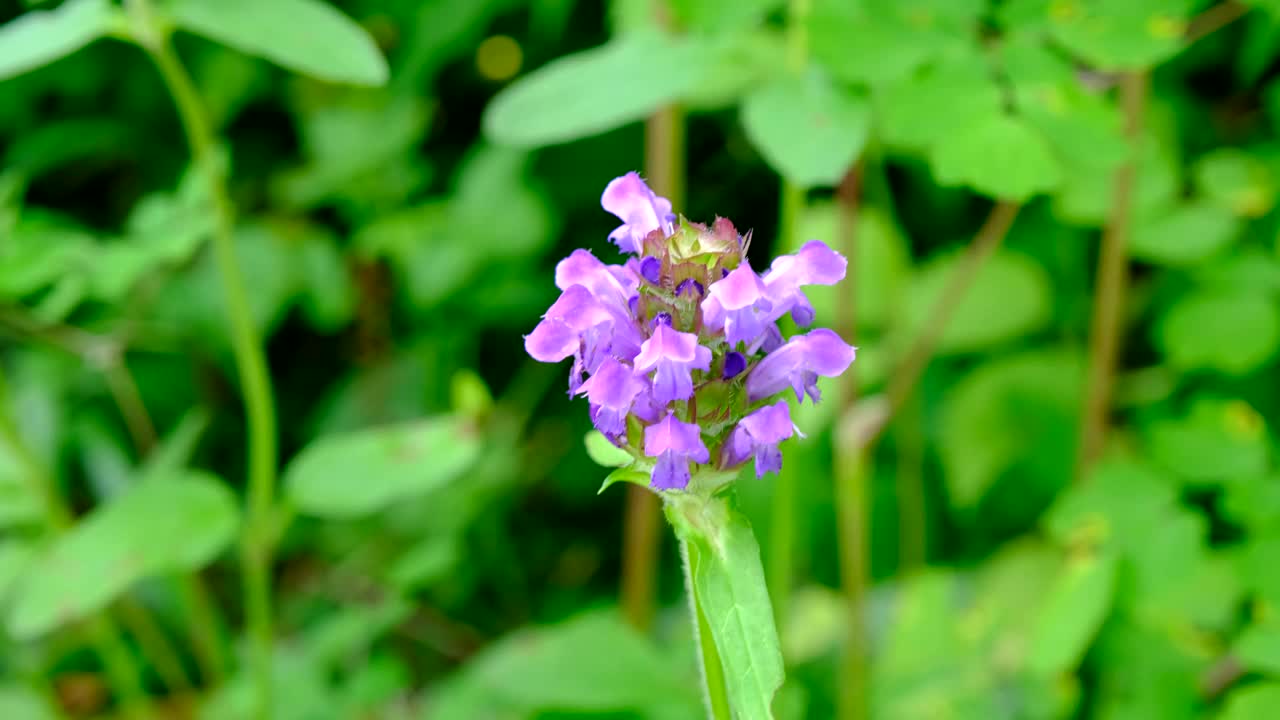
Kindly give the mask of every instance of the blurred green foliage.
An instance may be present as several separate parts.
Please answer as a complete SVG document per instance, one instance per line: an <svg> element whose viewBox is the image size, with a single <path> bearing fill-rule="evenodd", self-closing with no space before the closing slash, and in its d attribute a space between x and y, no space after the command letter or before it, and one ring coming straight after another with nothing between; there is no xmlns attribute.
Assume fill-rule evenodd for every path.
<svg viewBox="0 0 1280 720"><path fill-rule="evenodd" d="M129 698L107 686L112 663L138 666L151 709L164 717L255 717L235 545L244 525L245 421L214 253L218 190L197 170L159 73L135 46L171 31L221 145L208 161L225 171L253 322L265 338L280 424L282 486L267 529L276 544L275 718L698 718L703 712L676 551L663 545L656 626L632 630L616 611L624 492L595 494L606 474L582 447L588 414L559 393L562 371L523 358L521 339L553 297L552 266L575 246L613 257L598 193L610 178L644 166L643 119L671 103L686 108L687 216L753 228L756 265L815 236L852 255L850 282L812 292L819 324L857 330L857 392L871 404L890 386L902 357L944 303L950 312L927 370L863 463L872 587L859 618L843 603L835 501L849 444L839 385L795 415L808 438L783 449L799 484L797 588L780 623L789 679L774 708L780 718L836 716L849 636L866 638L870 718L1264 720L1280 713L1280 475L1275 460L1280 332L1280 3L1266 0L618 0L342 0L0 1L0 628L0 717L20 719L122 714ZM1117 202L1128 208L1129 292L1118 312L1122 342L1103 460L1075 482L1100 238L1115 232ZM994 200L1019 209L1005 240L976 268L962 297L948 292ZM774 480L744 483L742 498L769 556ZM782 181L806 193L795 237L777 231ZM1141 75L1151 86L1131 139L1119 85ZM1123 167L1135 178L1127 201L1114 190ZM122 627L112 649L104 622Z"/></svg>

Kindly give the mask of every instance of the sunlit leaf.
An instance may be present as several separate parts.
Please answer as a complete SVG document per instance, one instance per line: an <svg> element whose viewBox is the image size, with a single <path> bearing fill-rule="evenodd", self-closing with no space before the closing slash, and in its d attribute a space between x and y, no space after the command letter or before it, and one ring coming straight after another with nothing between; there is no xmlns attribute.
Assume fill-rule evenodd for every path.
<svg viewBox="0 0 1280 720"><path fill-rule="evenodd" d="M1192 5L1188 0L1128 0L1118 3L1107 0L1070 0L1049 5L1050 30L1056 40L1086 61L1102 69L1132 69L1152 66L1171 57L1184 47L1184 38Z"/></svg>
<svg viewBox="0 0 1280 720"><path fill-rule="evenodd" d="M1226 699L1222 713L1218 715L1217 720L1255 720L1270 716L1280 704L1280 682L1267 682L1269 683L1253 684L1233 690Z"/></svg>
<svg viewBox="0 0 1280 720"><path fill-rule="evenodd" d="M621 467L631 464L634 460L631 454L619 448L611 442L601 433L593 430L587 433L583 440L587 452L593 461L604 467Z"/></svg>
<svg viewBox="0 0 1280 720"><path fill-rule="evenodd" d="M966 185L983 194L1002 199L1021 201L1053 189L1062 181L1062 170L1044 137L1023 120L1002 114L986 114L955 128L953 133L938 141L930 151L930 165L939 183L943 185Z"/></svg>
<svg viewBox="0 0 1280 720"><path fill-rule="evenodd" d="M1170 471L1195 482L1230 482L1262 476L1269 468L1269 444L1265 420L1254 408L1242 400L1224 401L1202 398L1197 400L1185 417L1161 419L1151 424L1148 431L1150 450L1154 459Z"/></svg>
<svg viewBox="0 0 1280 720"><path fill-rule="evenodd" d="M42 66L72 53L112 30L116 20L116 11L108 0L70 0L51 10L32 10L0 26L0 81Z"/></svg>
<svg viewBox="0 0 1280 720"><path fill-rule="evenodd" d="M249 54L263 57L289 69L320 79L357 85L382 85L388 80L388 70L386 62L373 40L363 28L329 4L316 0L176 0L169 9L179 27L215 40Z"/></svg>
<svg viewBox="0 0 1280 720"><path fill-rule="evenodd" d="M1240 225L1228 210L1203 202L1194 202L1181 205L1167 212L1153 213L1138 218L1134 225L1130 242L1131 251L1136 258L1158 264L1173 266L1188 266L1199 262L1220 251L1234 241L1239 233Z"/></svg>
<svg viewBox="0 0 1280 720"><path fill-rule="evenodd" d="M1156 339L1170 362L1177 367L1190 370L1199 369L1215 370L1232 375L1244 375L1262 366L1273 356L1280 341L1280 311L1273 300L1263 296L1201 292L1182 296L1160 319L1156 332Z"/></svg>
<svg viewBox="0 0 1280 720"><path fill-rule="evenodd" d="M1240 149L1229 148L1215 151L1199 159L1194 166L1192 172L1197 189L1203 196L1216 202L1221 207L1243 217L1256 218L1266 214L1275 204L1278 190L1276 180L1267 164L1257 156Z"/></svg>
<svg viewBox="0 0 1280 720"><path fill-rule="evenodd" d="M429 420L323 436L304 448L286 469L284 480L289 497L302 512L326 517L351 518L380 510L400 500L418 495L459 479L480 455L480 443L474 428L459 420L449 417L438 417Z"/></svg>
<svg viewBox="0 0 1280 720"><path fill-rule="evenodd" d="M1031 636L1028 666L1034 673L1051 674L1070 670L1078 666L1085 652L1109 611L1115 586L1116 562L1114 557L1107 555L1090 555L1069 559L1050 591Z"/></svg>
<svg viewBox="0 0 1280 720"><path fill-rule="evenodd" d="M19 586L6 620L9 631L19 638L32 638L104 607L136 581L162 573L195 570L207 564L228 546L237 531L238 509L232 493L216 478L205 473L187 472L180 475L137 484L121 496L95 510L54 543L33 564Z"/></svg>
<svg viewBox="0 0 1280 720"><path fill-rule="evenodd" d="M802 187L837 184L856 159L866 142L870 127L871 115L869 104L862 96L835 85L822 73L810 72L801 76L786 74L745 97L742 110L742 122L747 135L771 166L785 178Z"/></svg>

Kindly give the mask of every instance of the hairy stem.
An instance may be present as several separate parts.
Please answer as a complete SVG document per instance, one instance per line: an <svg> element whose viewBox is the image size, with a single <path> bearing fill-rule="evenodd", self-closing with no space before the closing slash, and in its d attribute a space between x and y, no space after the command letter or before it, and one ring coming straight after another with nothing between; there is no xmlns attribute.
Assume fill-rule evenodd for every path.
<svg viewBox="0 0 1280 720"><path fill-rule="evenodd" d="M244 572L244 601L252 646L253 672L257 694L257 718L270 718L272 705L272 654L273 638L270 575L274 540L272 526L277 453L276 422L266 358L251 312L245 281L236 256L232 204L226 189L225 171L216 151L215 140L207 115L192 80L175 53L167 33L156 29L154 21L141 29L152 33L138 39L156 64L175 104L196 164L207 184L217 211L213 245L227 309L230 338L245 401L248 430L248 505L241 543L241 560ZM136 0L133 5L144 24L151 19L146 0Z"/></svg>
<svg viewBox="0 0 1280 720"><path fill-rule="evenodd" d="M1082 479L1102 451L1105 440L1123 324L1124 301L1127 288L1127 251L1141 134L1149 80L1145 73L1131 71L1123 76L1121 82L1121 99L1126 121L1126 133L1130 141L1130 159L1117 170L1114 180L1111 209L1103 234L1099 257L1089 345L1088 383L1081 423L1076 471L1077 480Z"/></svg>
<svg viewBox="0 0 1280 720"><path fill-rule="evenodd" d="M683 539L679 542L691 619L697 640L700 673L703 681L704 697L709 720L733 720L722 664L707 619L698 600L693 577L694 570L692 565L694 561L688 541Z"/></svg>

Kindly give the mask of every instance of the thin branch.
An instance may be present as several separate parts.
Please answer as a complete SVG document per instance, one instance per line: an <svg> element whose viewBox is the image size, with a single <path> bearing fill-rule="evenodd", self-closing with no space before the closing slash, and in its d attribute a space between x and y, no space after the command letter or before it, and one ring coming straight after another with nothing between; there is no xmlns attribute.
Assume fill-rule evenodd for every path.
<svg viewBox="0 0 1280 720"><path fill-rule="evenodd" d="M140 457L147 455L156 444L157 437L155 427L142 399L137 383L121 355L112 363L103 368L104 377L109 391L119 409L131 438Z"/></svg>
<svg viewBox="0 0 1280 720"><path fill-rule="evenodd" d="M1189 22L1186 34L1186 44L1191 44L1208 35L1213 33L1247 14L1250 7L1234 0L1226 0L1200 13Z"/></svg>
<svg viewBox="0 0 1280 720"><path fill-rule="evenodd" d="M1101 452L1105 439L1123 323L1122 319L1127 283L1127 251L1142 126L1149 80L1145 73L1125 73L1121 80L1121 97L1131 149L1130 159L1116 171L1110 215L1102 236L1089 345L1090 349L1088 384L1081 424L1076 471L1077 480L1082 478Z"/></svg>

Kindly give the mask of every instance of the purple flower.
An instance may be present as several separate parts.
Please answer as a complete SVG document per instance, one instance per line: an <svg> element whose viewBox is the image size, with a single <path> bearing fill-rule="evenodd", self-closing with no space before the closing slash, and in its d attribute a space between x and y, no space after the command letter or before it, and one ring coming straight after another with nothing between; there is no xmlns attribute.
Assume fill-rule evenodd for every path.
<svg viewBox="0 0 1280 720"><path fill-rule="evenodd" d="M804 328L813 322L814 314L813 307L800 289L801 285L833 285L845 277L847 260L822 242L815 240L805 244L797 253L776 258L763 278L767 296L772 304L767 320L775 320L790 311L794 320Z"/></svg>
<svg viewBox="0 0 1280 720"><path fill-rule="evenodd" d="M740 341L749 345L763 334L765 328L762 316L772 308L772 302L765 297L766 286L749 266L744 263L710 286L708 296L702 303L704 322L709 329L717 331L723 328L730 349L737 346Z"/></svg>
<svg viewBox="0 0 1280 720"><path fill-rule="evenodd" d="M685 400L693 395L691 369L709 370L712 357L710 349L699 344L698 335L678 331L666 324L657 324L652 336L643 343L635 360L635 372L640 375L656 370L653 382L653 393L655 401L664 405L672 400Z"/></svg>
<svg viewBox="0 0 1280 720"><path fill-rule="evenodd" d="M578 249L557 264L555 274L555 285L562 290L566 290L573 285L581 285L585 287L602 302L616 305L625 308L630 298L636 295L640 280L631 269L625 266L607 265L597 258L588 250Z"/></svg>
<svg viewBox="0 0 1280 720"><path fill-rule="evenodd" d="M664 234L670 234L674 228L674 217L670 201L655 194L636 172L630 172L611 181L606 187L601 199L602 207L624 222L608 236L616 244L623 253L641 253L644 237L655 230L662 230Z"/></svg>
<svg viewBox="0 0 1280 720"><path fill-rule="evenodd" d="M566 289L544 315L542 319L530 334L525 336L525 349L534 359L544 362L557 362L583 351L585 340L584 336L590 334L593 340L598 340L600 327L612 323L613 317L588 289L581 285L572 285ZM593 347L586 354L595 355L598 348Z"/></svg>
<svg viewBox="0 0 1280 720"><path fill-rule="evenodd" d="M626 431L626 419L638 395L647 389L647 384L643 379L636 377L630 367L611 357L603 360L597 370L581 386L578 391L587 395L591 407L590 412L593 423L600 432L612 438L619 438Z"/></svg>
<svg viewBox="0 0 1280 720"><path fill-rule="evenodd" d="M690 478L689 462L709 463L709 452L702 440L698 425L677 420L670 412L660 421L645 428L645 456L658 458L651 477L651 487L658 490L683 489L688 485Z"/></svg>
<svg viewBox="0 0 1280 720"><path fill-rule="evenodd" d="M781 441L792 436L795 430L786 401L781 399L775 404L763 407L748 415L739 422L722 448L722 466L727 468L737 466L753 456L758 479L768 472L777 472L781 469L782 457L778 445Z"/></svg>
<svg viewBox="0 0 1280 720"><path fill-rule="evenodd" d="M724 356L723 378L730 379L742 373L746 369L747 363L746 357L741 352L731 351Z"/></svg>
<svg viewBox="0 0 1280 720"><path fill-rule="evenodd" d="M753 402L769 397L790 387L794 389L798 401L803 402L803 397L806 392L815 403L820 399L820 393L816 385L818 375L833 377L843 373L855 358L855 348L846 344L835 332L821 327L805 335L796 336L761 360L746 379L746 387L749 400Z"/></svg>

